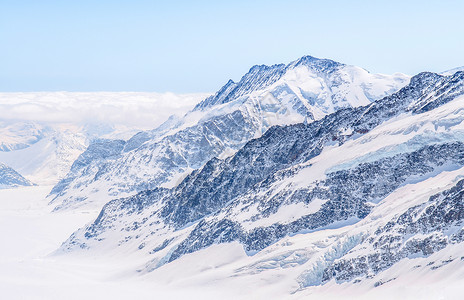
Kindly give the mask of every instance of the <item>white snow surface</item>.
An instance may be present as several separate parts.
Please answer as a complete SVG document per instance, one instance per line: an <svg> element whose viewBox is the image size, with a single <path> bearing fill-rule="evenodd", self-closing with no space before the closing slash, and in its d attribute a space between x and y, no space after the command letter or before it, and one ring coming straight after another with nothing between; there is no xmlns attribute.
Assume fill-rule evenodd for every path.
<svg viewBox="0 0 464 300"><path fill-rule="evenodd" d="M446 260L451 256L460 256L464 249L462 244L449 247L427 258L419 258L402 262L370 279L357 284L337 284L330 282L323 286L314 286L301 290L297 283L302 274L318 265L322 256L328 257L349 246L353 236L374 227L372 222L382 222L384 216L390 216L403 210L406 202L411 200L417 203L427 200L427 196L450 186L455 179L464 175L464 168L453 172L446 172L424 182L405 186L384 200L367 219L358 224L336 229L329 229L288 237L252 256L246 255L241 245L237 243L216 245L183 257L148 273L135 271L142 268L148 256L141 251L136 253L126 251L122 248L109 252L85 252L57 256L54 251L71 232L96 217L98 211L63 211L51 213L45 198L51 186L26 187L0 191L0 232L3 240L0 250L0 289L5 299L167 299L374 299L459 299L462 294L462 277L464 273L458 260L433 271L415 267L419 264L424 265L432 261ZM387 281L396 278L374 289L373 283L382 280Z"/></svg>

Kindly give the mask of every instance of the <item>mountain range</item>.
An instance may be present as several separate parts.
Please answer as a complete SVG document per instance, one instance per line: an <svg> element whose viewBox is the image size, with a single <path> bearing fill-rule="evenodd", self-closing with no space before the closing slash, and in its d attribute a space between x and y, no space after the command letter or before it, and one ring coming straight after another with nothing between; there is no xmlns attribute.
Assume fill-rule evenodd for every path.
<svg viewBox="0 0 464 300"><path fill-rule="evenodd" d="M416 280L446 280L459 282L464 256L464 71L460 68L441 73L423 72L411 77L400 73L390 75L372 74L361 68L311 56L305 56L288 64L254 66L237 82L230 80L214 94L190 106L190 111L170 117L156 128L122 135L96 135L81 146L70 145L76 152L47 197L52 213L99 211L97 218L72 233L50 257L84 256L99 259L110 257L127 262L131 275L141 276L165 285L179 287L186 283L205 282L246 287L248 282L269 290L276 290L276 297L299 299L336 291L379 289L393 285L402 286ZM1 143L3 153L32 149L52 130L37 123L11 123L2 127L8 132L17 132ZM32 183L4 165L0 165L9 175L0 179L14 185L28 185Z"/></svg>
<svg viewBox="0 0 464 300"><path fill-rule="evenodd" d="M183 178L215 157L224 158L233 155L249 141L261 136L274 125L286 125L304 122L309 123L341 109L365 105L394 92L408 83L409 77L402 74L388 75L372 74L361 68L343 64L326 59L318 59L308 55L286 65L282 64L270 66L261 65L253 67L236 83L231 80L224 85L216 94L206 98L182 118L171 118L156 129L139 133L126 141L101 141L91 146L76 161L67 175L54 187L49 196L50 201L58 209L72 208L86 206L100 207L112 198L133 195L139 192L159 187L171 188L180 183Z"/></svg>
<svg viewBox="0 0 464 300"><path fill-rule="evenodd" d="M202 167L192 172L173 188L159 187L138 193L134 196L113 200L106 204L96 220L73 234L61 247L61 252L100 249L122 249L146 254L150 259L141 270L153 271L186 255L223 243L240 243L246 254L252 256L285 239L291 240L293 236L319 234L330 227L344 230L317 252L308 250L295 264L304 268L295 279L300 288L324 284L329 281L344 282L373 278L402 260L429 256L434 253L460 243L462 221L464 213L461 209L462 181L458 181L463 171L464 161L462 126L464 91L464 72L458 72L451 76L443 76L432 73L422 73L411 78L409 84L395 93L364 106L343 108L318 120L306 123L272 126L263 135L248 142L234 154L226 158L212 158ZM429 182L440 181L441 177L447 177L449 181L435 185L405 203L395 195ZM320 240L304 246L314 248ZM387 213L380 213L386 206L390 208ZM409 199L415 195L406 193ZM382 284L384 278L374 284Z"/></svg>
<svg viewBox="0 0 464 300"><path fill-rule="evenodd" d="M0 93L0 161L16 170L29 180L38 184L54 185L68 173L72 164L87 147L95 140L106 138L114 139L119 138L127 139L139 131L148 128L152 128L161 123L163 118L167 118L169 113L181 114L191 108L203 97L208 94L191 94L177 95L170 93L161 94L153 93L113 93L107 92L83 93L61 92L30 92L28 93ZM137 114L138 118L127 118L132 114Z"/></svg>

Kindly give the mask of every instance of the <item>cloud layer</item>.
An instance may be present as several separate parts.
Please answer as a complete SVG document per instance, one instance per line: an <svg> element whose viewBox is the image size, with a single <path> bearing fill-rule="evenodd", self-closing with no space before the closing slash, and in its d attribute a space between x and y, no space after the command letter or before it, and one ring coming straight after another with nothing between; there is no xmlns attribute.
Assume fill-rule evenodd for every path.
<svg viewBox="0 0 464 300"><path fill-rule="evenodd" d="M27 93L0 93L0 120L9 121L31 121L43 123L69 123L78 125L91 124L108 124L124 126L142 129L153 129L162 123L172 114L181 115L185 113L209 94L184 94L162 93L122 92L91 92L29 92Z"/></svg>

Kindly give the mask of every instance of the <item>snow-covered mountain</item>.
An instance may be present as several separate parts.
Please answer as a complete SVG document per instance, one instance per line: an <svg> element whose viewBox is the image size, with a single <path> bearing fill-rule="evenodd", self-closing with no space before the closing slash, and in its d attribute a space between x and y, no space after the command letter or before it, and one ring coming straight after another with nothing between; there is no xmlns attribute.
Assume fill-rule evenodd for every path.
<svg viewBox="0 0 464 300"><path fill-rule="evenodd" d="M77 157L81 153L85 150L88 141L84 133L76 126L69 125L65 126L61 125L48 126L50 125L26 121L17 121L2 128L3 134L1 135L6 144L5 137L17 135L17 139L9 139L8 147L4 147L6 151L0 151L0 162L3 162L13 167L30 180L39 184L53 184L67 173L71 164ZM24 128L33 130L23 131ZM34 133L36 129L39 134Z"/></svg>
<svg viewBox="0 0 464 300"><path fill-rule="evenodd" d="M458 72L464 71L464 66L460 67L459 67L448 70L441 73L439 74L446 76L454 75L457 71Z"/></svg>
<svg viewBox="0 0 464 300"><path fill-rule="evenodd" d="M49 196L51 202L59 209L87 205L101 206L108 201L117 197L128 196L147 189L176 187L192 170L198 169L214 157L224 158L232 155L249 141L260 136L274 125L282 125L312 122L341 109L363 106L392 93L409 83L409 77L402 74L387 75L371 74L363 69L328 60L305 56L287 65L255 66L236 83L231 80L213 96L208 97L182 118L171 118L155 130L138 133L126 141L98 141L79 157L73 165L70 172L55 186Z"/></svg>
<svg viewBox="0 0 464 300"><path fill-rule="evenodd" d="M11 188L12 188L20 186L29 186L33 185L33 183L26 179L20 174L10 167L4 164L0 163L0 189Z"/></svg>
<svg viewBox="0 0 464 300"><path fill-rule="evenodd" d="M148 96L142 93L34 93L0 94L0 189L5 245L1 251L14 258L2 262L7 291L21 295L24 278L34 283L44 273L43 283L53 286L57 280L68 286L102 286L101 294L123 282L133 287L126 295L145 294L160 296L164 292L172 298L202 297L213 291L212 298L253 299L364 298L438 298L446 287L446 295L462 295L464 236L464 73L458 69L440 74L425 72L410 78L404 75L374 75L360 68L313 57L304 57L287 65L255 66L237 82L230 81L212 96ZM161 118L150 120L157 108L178 113L159 126ZM56 182L62 178L45 200L50 187L41 185ZM43 257L65 239L52 256ZM182 99L186 100L185 105L173 106ZM30 233L39 243L25 238ZM383 291L397 291L396 296ZM37 243L35 251L28 247Z"/></svg>
<svg viewBox="0 0 464 300"><path fill-rule="evenodd" d="M139 271L168 274L178 272L189 256L198 257L203 253L214 256L223 270L224 281L258 277L270 283L276 275L282 277L287 290L302 295L317 286L361 283L373 287L380 286L412 274L430 274L442 268L462 266L464 210L463 206L464 146L464 71L449 76L427 73L418 74L411 79L408 85L391 95L363 106L344 104L322 118L315 113L321 107L306 107L306 115L300 114L300 120L309 119L304 123L270 126L263 135L244 143L242 147L228 156L214 157L188 175L176 185L150 189L129 197L113 200L105 205L95 221L74 233L62 246L59 253L76 252L84 248L89 254L138 253L145 258L145 264L138 266ZM105 141L89 150L89 159L118 163L119 158L108 150L124 153L125 141ZM199 104L191 114L200 113L212 104L217 112L238 100L231 101L220 93L240 93L247 88L238 88L229 83L229 87ZM259 87L280 82L283 67L275 67L275 71L248 81ZM230 254L220 251L222 243L232 248L239 262L229 269ZM84 157L72 167L79 168L89 160ZM111 164L105 162L103 170Z"/></svg>
<svg viewBox="0 0 464 300"><path fill-rule="evenodd" d="M0 121L0 151L5 152L23 149L28 147L39 141L46 133L46 129L32 122L28 122L8 123Z"/></svg>
<svg viewBox="0 0 464 300"><path fill-rule="evenodd" d="M0 93L0 161L12 167L34 183L43 184L55 184L68 173L72 164L93 140L101 138L128 138L141 130L155 127L171 114L182 114L193 107L205 94L188 94L184 95L148 93L109 93L103 92L93 93L45 92L37 93ZM129 118L132 114L137 114L137 118Z"/></svg>

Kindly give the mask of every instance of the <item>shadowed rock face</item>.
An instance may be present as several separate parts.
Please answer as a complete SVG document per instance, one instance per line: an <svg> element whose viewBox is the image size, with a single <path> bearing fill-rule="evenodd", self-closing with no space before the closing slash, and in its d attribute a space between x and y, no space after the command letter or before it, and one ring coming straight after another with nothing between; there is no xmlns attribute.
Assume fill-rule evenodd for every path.
<svg viewBox="0 0 464 300"><path fill-rule="evenodd" d="M323 283L333 278L338 282L350 281L360 276L372 276L390 267L402 259L419 255L425 257L443 249L450 244L461 243L464 239L464 230L462 226L464 219L464 180L460 180L454 187L441 193L430 197L429 201L423 204L409 208L406 212L388 222L385 226L378 228L372 236L368 238L358 247L368 247L368 253L350 258L342 258L336 261L329 267L324 270Z"/></svg>
<svg viewBox="0 0 464 300"><path fill-rule="evenodd" d="M171 261L183 255L211 245L215 243L240 241L248 251L259 251L286 236L306 230L314 230L334 223L352 218L361 219L368 215L371 207L370 203L383 198L399 187L413 176L425 176L446 164L464 166L464 143L452 143L451 144L431 145L414 152L401 154L369 163L364 163L353 169L327 174L327 180L316 182L314 188L297 189L293 194L285 191L273 196L272 201L267 201L261 212L264 217L277 212L283 202L287 205L301 202L310 203L316 199L325 200L321 208L315 213L303 216L297 220L284 224L275 223L267 227L258 227L248 231L242 228L240 224L227 218L213 217L207 221L202 221L197 225L188 238L179 245L170 257ZM248 204L261 199L252 197L245 200ZM241 204L239 200L228 205L226 212L232 206ZM215 216L222 215L220 211Z"/></svg>
<svg viewBox="0 0 464 300"><path fill-rule="evenodd" d="M181 227L190 222L195 221L218 210L236 197L244 194L254 185L276 172L307 161L318 155L329 141L335 140L339 143L343 143L348 137L340 133L350 127L355 132L368 131L389 118L404 112L406 108L416 111L417 103L425 101L431 94L427 91L456 85L453 79L449 78L445 80L441 76L430 73L423 73L413 78L410 85L394 95L378 101L369 106L351 109L345 109L309 124L300 124L284 127L274 127L267 131L263 137L253 140L248 143L232 157L226 160L213 159L200 170L191 174L177 187L172 192L172 197L164 200L166 204L161 213L166 222L172 224L176 227ZM434 98L434 102L445 103L453 98L450 94L445 94L440 97ZM464 91L462 79L459 83L460 88L453 91L455 97ZM418 98L417 95L427 95Z"/></svg>

